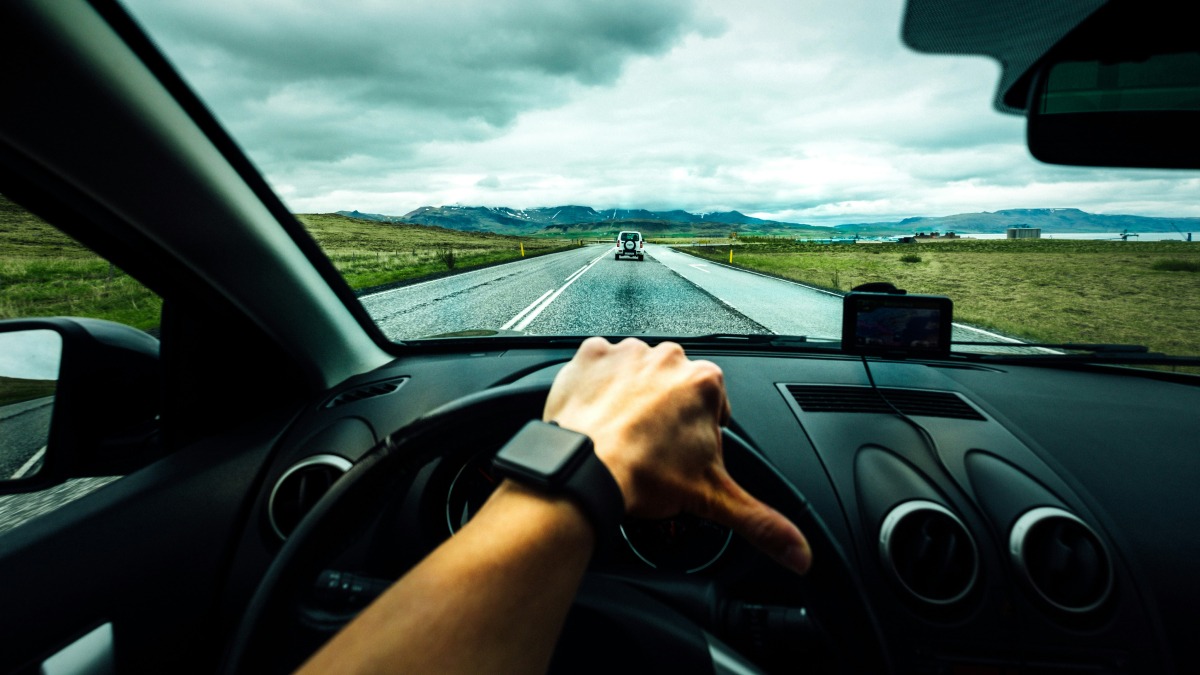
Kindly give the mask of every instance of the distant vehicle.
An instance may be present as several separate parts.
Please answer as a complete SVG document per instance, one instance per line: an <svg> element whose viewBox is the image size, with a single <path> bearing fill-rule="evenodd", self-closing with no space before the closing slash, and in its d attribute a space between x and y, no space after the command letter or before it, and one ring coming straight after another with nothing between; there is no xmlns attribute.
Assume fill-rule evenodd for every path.
<svg viewBox="0 0 1200 675"><path fill-rule="evenodd" d="M641 233L636 231L621 231L617 238L616 245L614 252L614 259L620 260L623 257L634 257L640 261L644 259L644 240Z"/></svg>

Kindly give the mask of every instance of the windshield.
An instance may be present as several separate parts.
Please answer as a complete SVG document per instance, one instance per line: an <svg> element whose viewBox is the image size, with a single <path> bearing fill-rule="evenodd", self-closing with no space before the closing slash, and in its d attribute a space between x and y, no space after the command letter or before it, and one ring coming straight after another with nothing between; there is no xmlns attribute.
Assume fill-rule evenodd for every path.
<svg viewBox="0 0 1200 675"><path fill-rule="evenodd" d="M806 2L421 2L347 4L329 1L207 3L128 0L129 9L235 138L357 292L364 307L390 339L507 335L782 335L837 340L842 330L842 295L863 283L888 282L911 293L949 296L954 304L952 339L961 342L1132 343L1170 354L1200 354L1200 243L1198 172L1070 168L1036 162L1024 145L1024 119L992 107L999 68L991 59L916 54L901 43L902 4L837 0Z"/></svg>

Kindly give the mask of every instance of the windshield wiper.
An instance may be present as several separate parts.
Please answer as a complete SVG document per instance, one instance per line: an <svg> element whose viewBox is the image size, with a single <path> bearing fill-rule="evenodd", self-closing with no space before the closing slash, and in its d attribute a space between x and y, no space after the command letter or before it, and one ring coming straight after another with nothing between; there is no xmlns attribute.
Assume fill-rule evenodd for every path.
<svg viewBox="0 0 1200 675"><path fill-rule="evenodd" d="M1149 353L1149 348L1143 345L1100 343L1042 343L971 341L952 341L951 346L984 346L1010 348L1030 348L1053 349L1071 351L1081 351L1093 353L1119 353L1124 354Z"/></svg>
<svg viewBox="0 0 1200 675"><path fill-rule="evenodd" d="M985 342L953 342L952 345L1001 347L1006 348L1036 348L1047 350L1042 353L997 353L955 352L953 356L982 361L1001 361L1008 364L1048 364L1073 363L1187 366L1200 366L1200 356L1179 356L1150 351L1148 347L1141 345L1097 343L1007 343Z"/></svg>
<svg viewBox="0 0 1200 675"><path fill-rule="evenodd" d="M769 347L785 349L793 348L810 350L814 349L827 350L832 345L840 347L840 339L790 335L753 334L713 333L694 336L663 338L676 342L685 347L708 346L733 346L742 345L760 347Z"/></svg>

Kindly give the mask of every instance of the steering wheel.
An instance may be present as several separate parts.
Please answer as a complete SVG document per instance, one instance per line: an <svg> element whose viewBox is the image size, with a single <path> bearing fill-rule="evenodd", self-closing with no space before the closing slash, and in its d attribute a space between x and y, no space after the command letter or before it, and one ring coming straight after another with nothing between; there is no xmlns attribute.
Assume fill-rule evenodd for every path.
<svg viewBox="0 0 1200 675"><path fill-rule="evenodd" d="M290 672L309 656L310 644L299 638L300 602L326 564L349 544L419 470L463 437L464 429L482 430L499 444L530 418L540 417L550 384L498 386L445 404L379 442L330 488L292 533L261 580L225 653L222 674ZM613 638L629 646L629 666L641 670L658 663L676 672L757 672L757 668L684 615L642 591L614 579L588 574L582 582L551 667L571 672L609 672L622 665ZM823 624L830 669L836 672L890 672L882 635L872 615L863 590L839 546L799 492L751 445L729 429L724 430L723 446L726 465L733 477L801 528L813 546L814 564L807 577L789 577L791 583L808 584L828 601L809 608ZM571 659L571 653L591 653L588 659Z"/></svg>

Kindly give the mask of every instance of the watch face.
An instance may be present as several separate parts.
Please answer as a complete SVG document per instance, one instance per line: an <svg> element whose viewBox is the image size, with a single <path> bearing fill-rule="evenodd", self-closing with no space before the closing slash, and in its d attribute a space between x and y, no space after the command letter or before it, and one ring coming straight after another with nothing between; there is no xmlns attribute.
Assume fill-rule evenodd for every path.
<svg viewBox="0 0 1200 675"><path fill-rule="evenodd" d="M589 439L584 435L547 424L536 422L528 424L501 449L496 458L497 465L501 467L552 482L563 474L576 460L581 449L589 443Z"/></svg>

